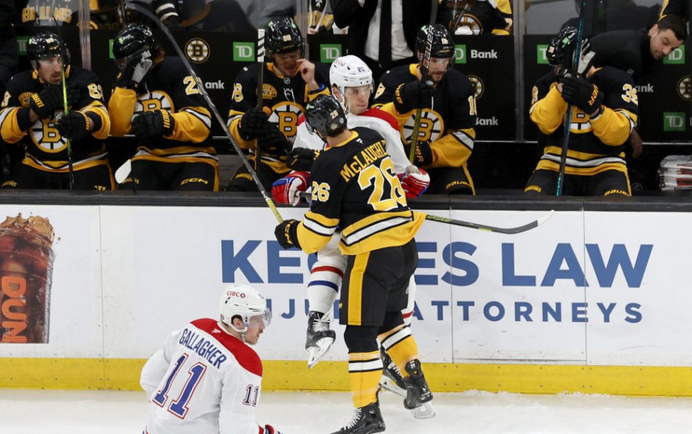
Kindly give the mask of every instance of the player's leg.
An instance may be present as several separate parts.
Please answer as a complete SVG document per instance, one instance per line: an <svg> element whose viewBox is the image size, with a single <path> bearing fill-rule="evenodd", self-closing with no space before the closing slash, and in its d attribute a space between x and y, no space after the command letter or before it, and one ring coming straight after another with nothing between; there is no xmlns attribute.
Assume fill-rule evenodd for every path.
<svg viewBox="0 0 692 434"><path fill-rule="evenodd" d="M306 340L306 349L308 353L308 366L313 367L328 350L335 340L335 332L330 329L330 314L338 293L346 266L346 259L339 250L340 234L335 234L326 246L317 252L317 260L312 268L307 290L309 306L307 335Z"/></svg>
<svg viewBox="0 0 692 434"><path fill-rule="evenodd" d="M430 186L425 194L458 194L475 195L475 188L470 174L465 163L461 167L450 168L450 167L430 169L428 172L430 176L431 180Z"/></svg>
<svg viewBox="0 0 692 434"><path fill-rule="evenodd" d="M556 195L558 172L541 169L536 169L533 173L528 181L524 191L525 194L532 195ZM565 183L565 188L567 183Z"/></svg>
<svg viewBox="0 0 692 434"><path fill-rule="evenodd" d="M211 159L208 161L202 161L182 163L176 163L177 169L171 183L171 190L178 191L210 191L208 192L218 191L219 186L218 165L217 161Z"/></svg>
<svg viewBox="0 0 692 434"><path fill-rule="evenodd" d="M167 190L167 186L161 183L159 172L165 168L164 163L160 163L140 158L131 160L131 172L123 182L118 187L119 190Z"/></svg>
<svg viewBox="0 0 692 434"><path fill-rule="evenodd" d="M74 188L77 190L91 190L102 191L113 190L115 186L112 170L105 160L102 164L74 171ZM69 173L63 177L64 189L69 188Z"/></svg>
<svg viewBox="0 0 692 434"><path fill-rule="evenodd" d="M9 175L2 183L1 188L6 189L56 189L61 188L57 185L51 185L53 176L48 172L34 168L21 162L12 167Z"/></svg>
<svg viewBox="0 0 692 434"><path fill-rule="evenodd" d="M616 170L607 170L590 177L585 191L585 195L590 196L620 196L627 197L631 196L631 188L627 172Z"/></svg>

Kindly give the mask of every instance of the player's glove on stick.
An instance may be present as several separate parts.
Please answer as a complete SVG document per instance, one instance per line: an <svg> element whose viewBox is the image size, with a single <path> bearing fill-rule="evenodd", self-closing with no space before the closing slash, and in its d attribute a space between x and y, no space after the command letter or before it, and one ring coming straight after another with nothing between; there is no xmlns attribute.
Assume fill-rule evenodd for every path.
<svg viewBox="0 0 692 434"><path fill-rule="evenodd" d="M419 168L417 172L412 172L405 174L399 174L400 181L405 193L407 199L412 199L420 196L428 189L430 182L430 177L427 172Z"/></svg>
<svg viewBox="0 0 692 434"><path fill-rule="evenodd" d="M78 111L70 111L65 115L59 118L57 125L57 128L61 136L75 140L83 138L91 134L92 122L86 114Z"/></svg>
<svg viewBox="0 0 692 434"><path fill-rule="evenodd" d="M121 73L116 80L115 86L136 90L139 84L150 70L153 65L150 52L147 49L146 51L134 53L125 59L125 65Z"/></svg>
<svg viewBox="0 0 692 434"><path fill-rule="evenodd" d="M256 107L252 107L242 116L238 126L238 132L243 139L248 141L257 138L265 133L265 129L267 128L268 120L268 115L263 110Z"/></svg>
<svg viewBox="0 0 692 434"><path fill-rule="evenodd" d="M285 156L291 147L291 143L275 126L268 123L267 127L257 139L257 143L262 153L272 156L278 157Z"/></svg>
<svg viewBox="0 0 692 434"><path fill-rule="evenodd" d="M568 74L559 79L562 84L562 97L567 103L577 107L589 116L600 110L603 103L603 94L599 91L598 87L594 85L587 80L581 77L576 77Z"/></svg>
<svg viewBox="0 0 692 434"><path fill-rule="evenodd" d="M64 110L63 90L61 85L52 85L46 87L39 93L33 94L30 99L30 108L42 119L51 118L55 112ZM78 103L81 98L81 93L80 88L72 84L66 85L67 102L68 106L72 106Z"/></svg>
<svg viewBox="0 0 692 434"><path fill-rule="evenodd" d="M300 202L300 193L307 190L309 183L309 172L294 172L276 181L272 185L272 194L274 201L280 204L295 206Z"/></svg>
<svg viewBox="0 0 692 434"><path fill-rule="evenodd" d="M393 102L396 110L399 114L407 113L419 108L428 108L432 106L431 101L435 89L432 85L426 82L414 81L413 82L405 83L400 85L396 88Z"/></svg>
<svg viewBox="0 0 692 434"><path fill-rule="evenodd" d="M166 110L155 110L153 111L146 111L136 117L132 122L132 132L137 138L142 139L156 138L172 134L175 128L175 121L172 115Z"/></svg>
<svg viewBox="0 0 692 434"><path fill-rule="evenodd" d="M277 240L282 247L286 249L293 248L300 248L297 235L297 229L300 222L294 219L288 219L276 226L275 231L275 236Z"/></svg>
<svg viewBox="0 0 692 434"><path fill-rule="evenodd" d="M286 163L288 167L294 170L299 171L310 171L313 163L320 151L304 148L295 148L288 152Z"/></svg>
<svg viewBox="0 0 692 434"><path fill-rule="evenodd" d="M415 165L419 167L423 166L427 166L433 163L433 156L431 147L429 142L425 141L420 141L416 144L415 157ZM410 148L410 144L407 147L407 155Z"/></svg>

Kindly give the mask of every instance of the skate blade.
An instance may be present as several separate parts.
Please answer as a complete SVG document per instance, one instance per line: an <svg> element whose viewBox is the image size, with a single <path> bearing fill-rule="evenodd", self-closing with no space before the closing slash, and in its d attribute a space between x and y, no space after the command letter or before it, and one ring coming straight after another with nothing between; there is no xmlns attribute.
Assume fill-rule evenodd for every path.
<svg viewBox="0 0 692 434"><path fill-rule="evenodd" d="M379 384L381 388L387 391L395 393L405 398L406 398L407 394L406 390L403 389L396 385L394 381L387 376L383 375L380 380Z"/></svg>
<svg viewBox="0 0 692 434"><path fill-rule="evenodd" d="M317 341L315 346L312 346L307 349L308 355L308 368L311 368L318 363L321 358L327 353L331 346L334 342L334 339L326 337Z"/></svg>
<svg viewBox="0 0 692 434"><path fill-rule="evenodd" d="M420 406L411 410L415 419L427 419L434 418L436 415L434 408L431 402L427 402Z"/></svg>

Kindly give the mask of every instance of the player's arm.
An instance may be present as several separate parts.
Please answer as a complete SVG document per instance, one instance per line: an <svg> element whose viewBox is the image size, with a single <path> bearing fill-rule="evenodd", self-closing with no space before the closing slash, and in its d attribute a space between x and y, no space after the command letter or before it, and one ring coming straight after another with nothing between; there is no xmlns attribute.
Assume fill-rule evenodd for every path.
<svg viewBox="0 0 692 434"><path fill-rule="evenodd" d="M96 81L89 83L86 87L85 97L80 105L81 109L76 110L88 118L88 126L87 131L97 139L104 140L108 137L111 129L111 122L108 110L105 106L101 84Z"/></svg>
<svg viewBox="0 0 692 434"><path fill-rule="evenodd" d="M163 346L150 358L146 362L142 370L140 380L140 384L147 394L150 399L158 392L158 387L165 375L171 362L172 356L176 343L180 337L180 331L175 331L168 336L164 342Z"/></svg>
<svg viewBox="0 0 692 434"><path fill-rule="evenodd" d="M557 82L551 83L547 93L543 92L540 85L535 85L532 90L532 101L530 109L530 118L538 127L541 132L546 135L552 134L563 122L568 105L562 97L560 92L557 88Z"/></svg>
<svg viewBox="0 0 692 434"><path fill-rule="evenodd" d="M329 0L332 8L334 19L334 23L340 28L348 27L356 19L357 15L362 9L364 4L364 0Z"/></svg>
<svg viewBox="0 0 692 434"><path fill-rule="evenodd" d="M0 133L4 141L11 144L16 143L24 137L28 129L38 118L29 107L23 107L16 96L21 94L20 90L15 87L16 80L10 80L7 85L7 88L0 106Z"/></svg>
<svg viewBox="0 0 692 434"><path fill-rule="evenodd" d="M175 107L179 107L175 113L170 113L173 120L173 132L163 137L173 140L198 144L203 142L209 137L211 130L211 118L210 111L199 87L201 84L197 82L193 76L187 75L187 71L181 68L181 77L177 80L174 95L174 101Z"/></svg>
<svg viewBox="0 0 692 434"><path fill-rule="evenodd" d="M502 25L498 25L492 30L492 34L497 35L510 35L512 31L513 22L512 15L512 8L510 0L498 0L496 4L492 4L498 17L496 21L498 23L502 23Z"/></svg>
<svg viewBox="0 0 692 434"><path fill-rule="evenodd" d="M115 87L108 102L108 111L110 120L111 128L110 132L113 137L121 137L127 134L131 131L131 121L137 101L137 95L135 90L122 87Z"/></svg>
<svg viewBox="0 0 692 434"><path fill-rule="evenodd" d="M621 74L618 70L618 74L623 80L616 84L606 91L604 102L600 109L600 114L590 119L594 134L605 144L611 146L620 146L628 140L630 135L636 126L638 119L638 98L636 89L633 82L627 75Z"/></svg>
<svg viewBox="0 0 692 434"><path fill-rule="evenodd" d="M238 144L243 149L252 149L256 147L256 140L251 131L241 131L245 124L241 125L241 121L246 112L257 105L257 98L255 92L257 84L257 78L253 73L255 69L250 70L246 67L237 74L231 99L231 105L228 116L227 122L227 126L230 132Z"/></svg>

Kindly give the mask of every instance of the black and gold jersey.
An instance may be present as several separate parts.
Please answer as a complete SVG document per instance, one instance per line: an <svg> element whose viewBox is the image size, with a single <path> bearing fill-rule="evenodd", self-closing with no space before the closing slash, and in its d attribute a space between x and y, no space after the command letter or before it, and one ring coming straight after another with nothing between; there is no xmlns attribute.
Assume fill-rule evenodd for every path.
<svg viewBox="0 0 692 434"><path fill-rule="evenodd" d="M469 158L473 150L476 133L475 128L477 114L476 109L475 88L464 74L451 68L446 73L442 81L435 86L432 108L422 109L419 137L419 142L430 142L433 155L433 164L422 168L453 167L461 167ZM417 63L394 68L384 74L379 85L375 96L374 105L392 114L398 121L403 143L409 146L414 127L415 111L401 114L396 111L393 101L396 88L401 84L417 80Z"/></svg>
<svg viewBox="0 0 692 434"><path fill-rule="evenodd" d="M591 118L577 107L573 107L570 128L569 143L565 173L580 175L593 175L612 168L626 173L626 164L624 158L625 145L631 132L638 120L638 102L636 89L632 79L626 72L608 66L597 70L589 79L605 96L601 114L595 118ZM544 136L545 150L537 168L558 171L564 138L564 121L568 106L557 89L557 77L553 71L538 79L532 91L531 118Z"/></svg>
<svg viewBox="0 0 692 434"><path fill-rule="evenodd" d="M32 95L42 91L45 85L34 70L27 70L17 74L8 82L0 111L0 130L4 141L11 144L19 143L26 148L26 163L36 168L46 170L63 170L68 166L67 139L61 136L56 127L57 118L62 115L62 111L56 111L50 119L39 119L32 124L29 119L30 106L29 101ZM71 141L72 161L84 169L93 161L107 157L104 142L110 131L109 115L105 106L100 82L95 73L75 66L69 66L65 72L66 83L77 85L82 90L82 99L69 110L78 110L100 120L100 127L85 138Z"/></svg>
<svg viewBox="0 0 692 434"><path fill-rule="evenodd" d="M341 231L340 251L348 256L383 248L403 245L412 239L424 220L424 215L410 210L407 204L405 194L394 169L394 165L385 149L385 140L379 133L367 128L354 128L346 141L335 146L328 146L313 163L311 174L312 198L310 210L298 227L299 244L306 253L313 253L325 246L338 227Z"/></svg>
<svg viewBox="0 0 692 434"><path fill-rule="evenodd" d="M443 24L455 34L464 35L477 35L484 34L507 35L511 33L513 23L512 14L512 5L510 0L477 0L474 4L468 11L457 11L450 7L445 6L451 2L442 2L441 14L439 22Z"/></svg>
<svg viewBox="0 0 692 434"><path fill-rule="evenodd" d="M321 64L315 64L315 80L320 85L320 90L312 92L298 71L293 77L285 77L275 68L272 62L264 64L263 87L262 85L263 107L270 109L269 121L277 126L280 131L292 142L295 140L298 119L303 113L306 104L320 94L329 94L328 68ZM254 150L256 143L256 139L248 141L243 139L238 132L238 125L243 114L249 109L257 106L258 69L260 64L256 63L242 69L236 76L230 109L227 122L227 126L241 148ZM285 158L262 154L262 162L268 165L277 172L286 172ZM254 155L250 158L254 161Z"/></svg>
<svg viewBox="0 0 692 434"><path fill-rule="evenodd" d="M20 21L23 26L44 26L67 25L78 25L79 0L27 0L23 8L19 9Z"/></svg>
<svg viewBox="0 0 692 434"><path fill-rule="evenodd" d="M108 105L112 123L112 136L119 137L131 132L131 120L142 112L162 109L169 111L175 120L175 129L171 135L151 139L139 145L135 158L143 158L153 160L161 158L175 158L181 161L195 161L199 159L215 159L216 152L212 146L210 134L211 122L210 111L200 89L201 84L189 73L181 60L174 56L167 56L146 75L144 80L139 84L137 91L116 86L111 96Z"/></svg>
<svg viewBox="0 0 692 434"><path fill-rule="evenodd" d="M308 27L316 30L321 33L333 33L332 27L334 23L334 17L329 4L329 0L308 0Z"/></svg>

